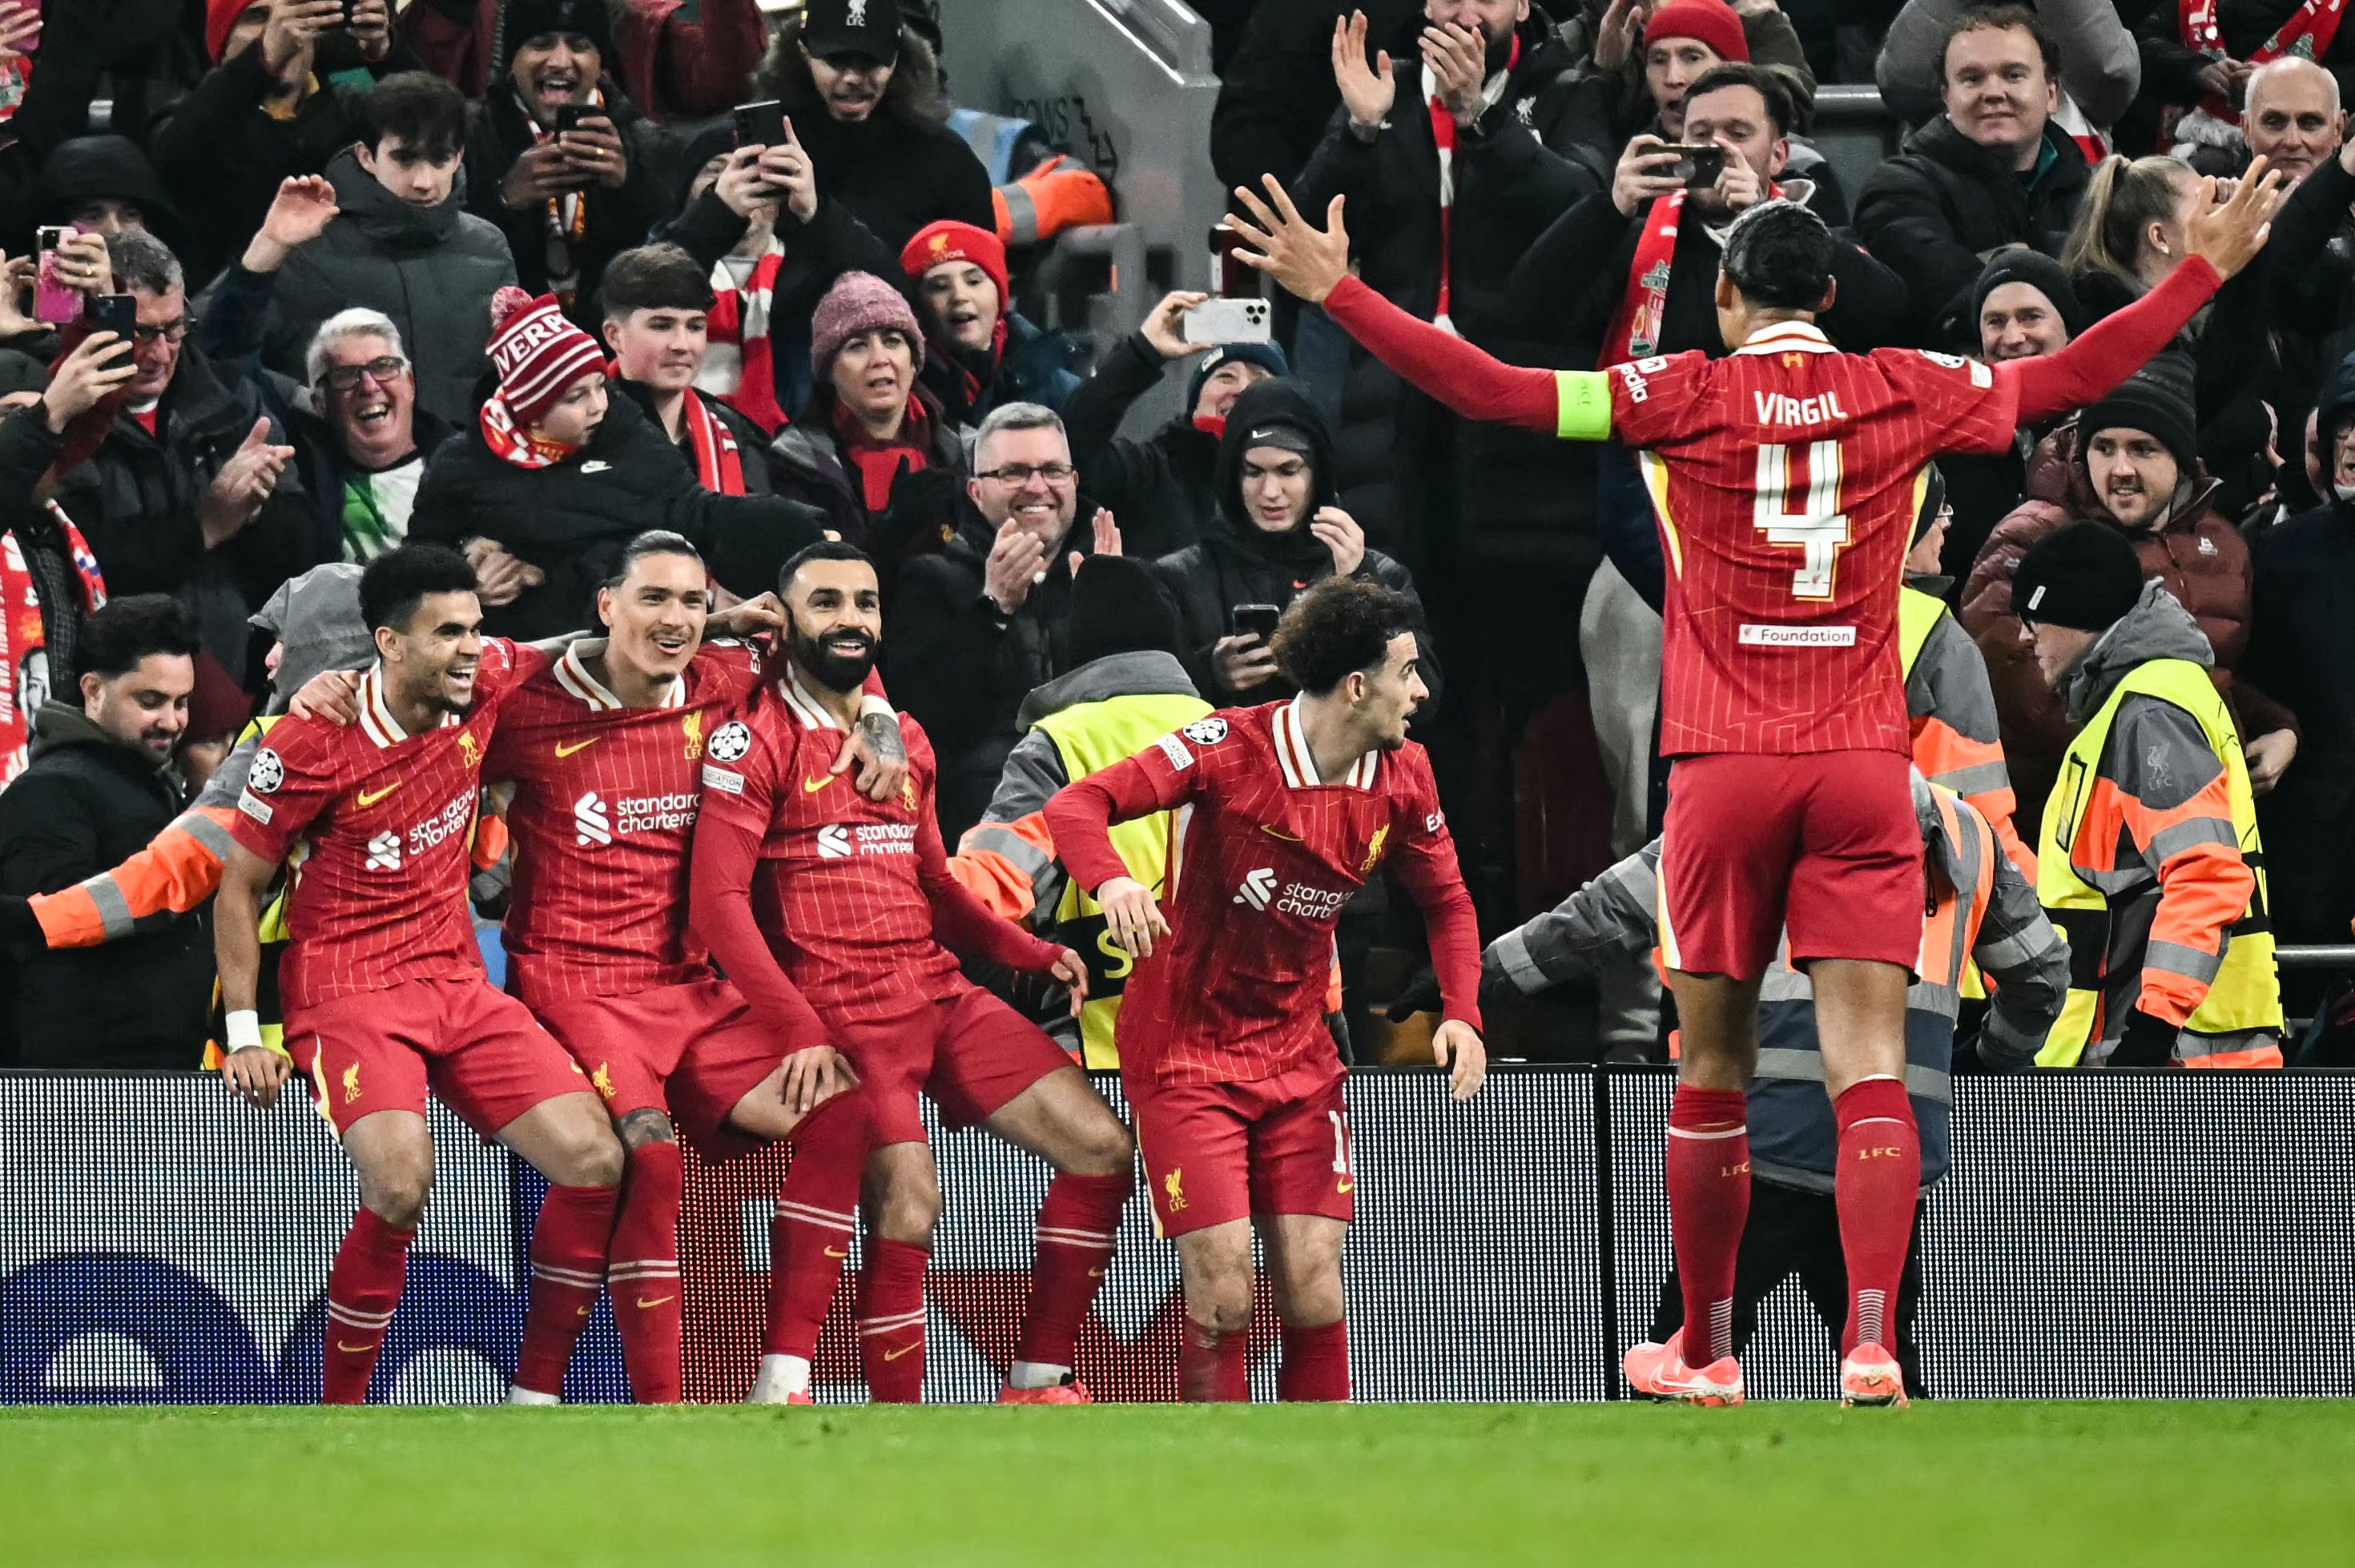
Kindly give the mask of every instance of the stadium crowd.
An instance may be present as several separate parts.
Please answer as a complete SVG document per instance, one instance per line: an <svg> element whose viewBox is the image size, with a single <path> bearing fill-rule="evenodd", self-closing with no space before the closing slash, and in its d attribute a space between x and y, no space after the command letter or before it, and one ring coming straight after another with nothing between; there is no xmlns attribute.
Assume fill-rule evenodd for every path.
<svg viewBox="0 0 2355 1568"><path fill-rule="evenodd" d="M1124 193L1031 128L954 110L935 0L814 0L780 16L750 1L378 0L0 0L0 922L12 959L0 1066L182 1067L240 1040L217 991L214 893L272 725L345 703L378 652L360 568L423 545L463 555L490 635L553 647L599 628L655 530L708 573L710 611L777 630L781 567L832 540L872 563L881 624L870 697L922 726L950 872L975 908L1088 959L1092 996L1069 1012L1032 946L975 935L966 967L1092 1067L1115 1065L1107 913L1057 849L1056 793L1209 713L1294 698L1303 676L1273 646L1287 607L1328 578L1379 585L1409 609L1423 742L1463 856L1512 1054L1668 1059L1646 899L1621 897L1609 941L1568 900L1646 885L1671 774L1660 743L1661 607L1677 543L1643 452L1454 412L1318 304L1276 295L1273 334L1188 334L1206 294L1170 292L1120 342L1058 328L1039 263L1061 231L1116 218ZM1774 199L1813 211L1836 236L1821 330L1838 349L1920 348L1945 366L2049 358L2166 287L2255 159L2291 182L2263 251L2115 390L2017 428L2006 450L1946 458L1922 482L1900 639L1915 766L1969 809L2070 946L2065 986L1989 936L1998 1006L1966 999L1955 1065L2282 1065L2355 1028L2342 995L2275 970L2273 943L2346 943L2355 906L2355 147L2344 134L2355 45L2327 0L1965 5L1951 0L1623 0L1554 12L1531 0L1270 0L1212 6L1223 85L1205 155L1224 185L1347 211L1352 275L1380 298L1512 365L1572 371L1727 347L1721 267L1734 220ZM1372 1060L1419 1001L1422 926L1379 874L1333 920L1337 961L1325 1005L1342 1060ZM1854 190L1809 140L1818 84L1870 82L1911 130ZM470 842L475 911L496 923L527 881L490 789ZM1126 1135L1077 1109L1039 1149L1082 1184L1127 1166ZM559 1192L612 1188L612 1171L552 1132ZM1518 1000L1574 975L1592 1007ZM1838 474L1810 468L1816 514L1837 512ZM1994 933L2019 938L2034 908L2006 896Z"/></svg>

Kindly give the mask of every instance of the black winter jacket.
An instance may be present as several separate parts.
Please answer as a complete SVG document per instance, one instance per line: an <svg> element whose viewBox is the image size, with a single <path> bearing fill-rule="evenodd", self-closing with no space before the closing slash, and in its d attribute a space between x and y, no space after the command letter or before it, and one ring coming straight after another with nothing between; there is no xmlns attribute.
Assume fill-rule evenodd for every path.
<svg viewBox="0 0 2355 1568"><path fill-rule="evenodd" d="M777 496L725 496L702 489L688 461L626 396L613 396L606 417L587 445L546 469L517 468L490 450L477 427L464 431L432 454L415 500L410 539L456 546L475 536L496 539L510 553L542 570L546 581L485 614L486 631L529 641L594 625L596 588L612 574L623 544L649 528L677 531L707 553L719 554L737 530L770 530L795 547L820 538L820 519L811 510ZM774 585L744 585L750 597Z"/></svg>
<svg viewBox="0 0 2355 1568"><path fill-rule="evenodd" d="M1220 444L1214 482L1224 524L1223 530L1151 565L1178 604L1182 638L1178 653L1198 690L1215 705L1241 705L1291 696L1296 689L1282 678L1240 692L1219 683L1211 651L1217 641L1233 633L1232 609L1242 604L1271 604L1281 609L1301 592L1335 574L1333 555L1307 528L1316 510L1336 503L1330 432L1305 390L1295 381L1275 377L1249 387L1235 401ZM1241 500L1241 468L1252 429L1277 422L1306 432L1317 452L1311 461L1315 485L1303 521L1284 534L1268 534L1249 515ZM1416 598L1415 583L1407 569L1387 555L1369 547L1355 575ZM1435 707L1443 682L1430 636L1418 630L1422 673L1432 694L1423 711Z"/></svg>
<svg viewBox="0 0 2355 1568"><path fill-rule="evenodd" d="M1566 442L1493 426L1465 427L1354 345L1340 409L1337 480L1346 505L1379 547L1412 561L1453 535L1455 520L1540 537L1560 534L1561 499L1581 471ZM1465 338L1511 364L1571 364L1548 357L1540 323L1516 315L1507 304L1506 283L1521 254L1565 209L1603 185L1593 170L1570 157L1573 60L1543 12L1533 8L1520 28L1520 56L1497 104L1460 137L1453 163L1455 198L1449 223L1450 319ZM1384 127L1370 143L1352 133L1341 111L1301 175L1294 196L1305 211L1322 212L1335 195L1345 196L1360 277L1392 302L1428 321L1437 311L1441 258L1440 164L1426 105L1418 101L1420 16L1390 40L1399 95Z"/></svg>
<svg viewBox="0 0 2355 1568"><path fill-rule="evenodd" d="M1369 37L1391 38L1424 9L1416 0L1286 0L1280 4L1257 4L1238 48L1222 71L1210 129L1210 157L1222 190L1242 185L1260 192L1263 175L1274 174L1289 189L1320 143L1340 101L1330 64L1330 43L1336 22L1360 9L1368 16ZM1407 81L1420 53L1400 57L1395 79Z"/></svg>
<svg viewBox="0 0 2355 1568"><path fill-rule="evenodd" d="M2057 126L2048 125L2045 137L2055 156L2031 184L1941 116L1908 134L1898 155L1881 164L1867 180L1856 201L1854 228L1871 253L1905 281L1911 299L1909 341L1923 346L1978 348L1975 324L1966 320L1972 290L1984 265L1981 254L2009 244L2023 244L2054 258L2059 255L2091 174L2081 150Z"/></svg>
<svg viewBox="0 0 2355 1568"><path fill-rule="evenodd" d="M1188 408L1142 440L1121 438L1117 432L1131 406L1158 382L1171 365L1138 334L1120 341L1062 408L1066 430L1083 490L1117 516L1125 554L1149 559L1178 551L1224 527L1215 484L1219 439L1196 426Z"/></svg>
<svg viewBox="0 0 2355 1568"><path fill-rule="evenodd" d="M297 473L287 472L252 523L218 548L207 549L197 514L212 481L265 412L260 394L252 385L225 386L193 340L186 344L159 409L160 440L127 413L121 413L96 454L63 476L56 497L90 544L112 595L167 592L191 606L207 648L233 678L242 682L250 631L246 620L283 581L317 563L311 501ZM0 423L0 516L30 496L34 482L58 458L63 444L37 409ZM287 445L286 431L273 418L268 440Z"/></svg>
<svg viewBox="0 0 2355 1568"><path fill-rule="evenodd" d="M92 948L18 954L15 1013L5 1022L26 1066L53 1068L193 1068L198 1065L208 1017L214 966L208 907L187 914L148 916L129 937ZM119 741L88 719L80 705L51 702L40 712L30 766L0 796L0 892L16 895L52 893L116 866L147 843L177 815L183 804L179 784L141 747Z"/></svg>

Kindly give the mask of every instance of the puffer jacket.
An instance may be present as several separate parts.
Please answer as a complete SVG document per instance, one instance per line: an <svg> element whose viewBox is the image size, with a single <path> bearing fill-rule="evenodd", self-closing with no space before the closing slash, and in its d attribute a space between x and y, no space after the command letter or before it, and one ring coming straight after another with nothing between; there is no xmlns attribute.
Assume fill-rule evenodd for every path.
<svg viewBox="0 0 2355 1568"><path fill-rule="evenodd" d="M1147 558L1174 553L1224 526L1216 497L1217 435L1194 422L1191 408L1184 408L1142 440L1119 436L1121 423L1135 401L1160 382L1171 365L1137 333L1119 342L1072 395L1062 410L1072 455L1086 491L1118 516L1126 553Z"/></svg>
<svg viewBox="0 0 2355 1568"><path fill-rule="evenodd" d="M431 210L403 202L362 168L349 149L336 155L325 169L341 211L319 238L293 251L277 276L263 356L268 367L304 382L304 355L320 323L344 309L359 306L380 311L393 321L414 368L418 407L453 425L468 422L479 408L474 386L485 368L490 302L498 287L517 281L517 267L506 235L495 225L466 211L460 192Z"/></svg>
<svg viewBox="0 0 2355 1568"><path fill-rule="evenodd" d="M2019 560L2037 541L2077 518L2109 520L2075 451L2075 430L2056 431L2031 462L2030 493L2054 482L2056 462L2065 464L2064 499L2028 499L1994 529L1975 564L1961 599L1960 619L1985 657L2001 722L2002 738L2023 821L2036 821L2057 773L2059 759L2075 728L2039 671L2011 606L2009 585ZM2213 674L2246 738L2296 726L2296 717L2257 688L2235 677L2249 647L2254 581L2248 548L2237 528L2214 506L2219 483L2200 473L2181 486L2165 524L2156 532L2127 533L2147 579L2159 581L2193 617L2213 650Z"/></svg>
<svg viewBox="0 0 2355 1568"><path fill-rule="evenodd" d="M1220 685L1211 652L1217 641L1231 634L1233 607L1244 604L1272 604L1281 609L1301 592L1335 574L1333 555L1307 526L1317 509L1335 503L1333 442L1328 428L1301 383L1275 377L1252 385L1233 403L1220 441L1215 482L1225 529L1152 565L1178 604L1182 635L1180 656L1198 690L1215 704L1239 705L1286 699L1297 689L1280 676L1239 693ZM1283 534L1265 533L1249 514L1241 501L1241 466L1253 427L1278 423L1306 432L1313 447L1314 490L1302 522ZM1369 546L1355 575L1419 599L1412 577L1401 563ZM1435 707L1443 680L1429 634L1418 629L1422 676L1432 693L1423 711Z"/></svg>

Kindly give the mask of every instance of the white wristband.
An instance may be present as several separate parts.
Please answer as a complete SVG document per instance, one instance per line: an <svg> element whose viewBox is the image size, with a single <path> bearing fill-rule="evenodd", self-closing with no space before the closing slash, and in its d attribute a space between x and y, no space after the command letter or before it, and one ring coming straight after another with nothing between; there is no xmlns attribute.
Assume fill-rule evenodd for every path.
<svg viewBox="0 0 2355 1568"><path fill-rule="evenodd" d="M257 1011L249 1009L227 1012L225 1022L225 1041L227 1048L230 1053L248 1048L261 1048L264 1043L261 1037Z"/></svg>
<svg viewBox="0 0 2355 1568"><path fill-rule="evenodd" d="M896 712L885 697L870 693L862 694L858 713L861 718L879 715L886 718L896 719Z"/></svg>

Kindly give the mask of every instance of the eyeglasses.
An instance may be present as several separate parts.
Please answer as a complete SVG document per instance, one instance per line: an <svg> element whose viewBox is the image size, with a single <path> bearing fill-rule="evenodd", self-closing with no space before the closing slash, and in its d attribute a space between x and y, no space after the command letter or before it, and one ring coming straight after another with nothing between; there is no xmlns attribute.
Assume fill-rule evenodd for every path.
<svg viewBox="0 0 2355 1568"><path fill-rule="evenodd" d="M138 323L133 327L133 335L140 344L153 344L160 341L177 344L187 337L191 330L191 322L184 316L176 321L159 325Z"/></svg>
<svg viewBox="0 0 2355 1568"><path fill-rule="evenodd" d="M999 482L1014 488L1020 488L1035 477L1043 480L1051 487L1071 482L1076 478L1076 468L1061 462L1041 465L1006 465L995 470L981 471L976 477Z"/></svg>
<svg viewBox="0 0 2355 1568"><path fill-rule="evenodd" d="M398 356L382 356L357 366L341 366L329 368L322 374L321 381L336 392L349 392L358 388L364 376L382 385L390 382L408 369L408 361Z"/></svg>

